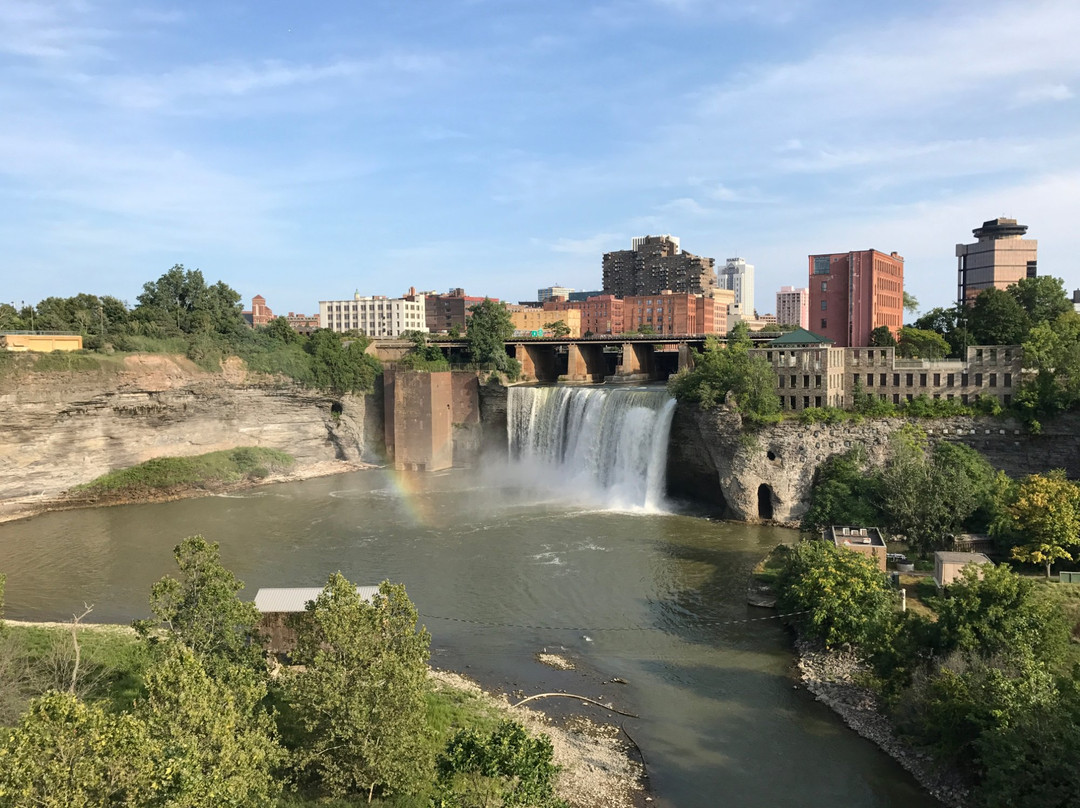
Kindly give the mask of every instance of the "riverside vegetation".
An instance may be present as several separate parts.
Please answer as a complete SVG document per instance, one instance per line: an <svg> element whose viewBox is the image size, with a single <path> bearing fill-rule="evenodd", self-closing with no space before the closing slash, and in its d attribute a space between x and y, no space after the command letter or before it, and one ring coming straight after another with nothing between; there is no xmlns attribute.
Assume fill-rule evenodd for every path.
<svg viewBox="0 0 1080 808"><path fill-rule="evenodd" d="M354 585L335 573L298 623L297 666L270 672L262 654L255 606L237 598L243 584L221 565L217 546L194 535L175 548L179 576L164 578L152 587L150 605L155 619L137 622L135 635L119 629L81 630L76 619L70 632L0 624L0 806L189 806L193 808L375 804L428 807L522 805L557 808L566 804L555 795L551 742L544 736L533 737L470 694L432 686L426 674L430 640L402 586L384 582L370 603L359 598Z"/></svg>

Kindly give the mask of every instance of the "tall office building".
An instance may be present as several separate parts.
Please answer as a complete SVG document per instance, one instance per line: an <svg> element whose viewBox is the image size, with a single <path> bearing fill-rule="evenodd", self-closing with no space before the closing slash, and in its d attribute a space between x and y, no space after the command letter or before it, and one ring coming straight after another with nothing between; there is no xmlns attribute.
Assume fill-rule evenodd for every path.
<svg viewBox="0 0 1080 808"><path fill-rule="evenodd" d="M778 324L785 324L792 325L809 330L809 289L790 286L782 286L776 294L776 320Z"/></svg>
<svg viewBox="0 0 1080 808"><path fill-rule="evenodd" d="M557 298L568 299L574 291L573 289L556 284L551 287L547 287L538 289L537 296L538 302L542 303L549 299Z"/></svg>
<svg viewBox="0 0 1080 808"><path fill-rule="evenodd" d="M636 237L632 241L632 249L606 253L603 257L603 294L621 298L644 295L654 295L667 290L678 293L711 294L717 287L714 259L695 255L681 250L679 239L669 235Z"/></svg>
<svg viewBox="0 0 1080 808"><path fill-rule="evenodd" d="M969 303L984 289L992 287L1004 289L1022 279L1037 276L1037 240L1021 238L1029 228L1025 225L1019 225L1015 219L998 218L984 222L982 226L972 231L978 241L972 244L956 244L956 253L958 264L958 301Z"/></svg>
<svg viewBox="0 0 1080 808"><path fill-rule="evenodd" d="M810 331L833 340L835 347L862 347L868 345L871 332L878 327L886 325L895 336L903 324L903 258L895 252L887 254L872 249L838 254L810 255L809 260Z"/></svg>
<svg viewBox="0 0 1080 808"><path fill-rule="evenodd" d="M741 315L746 318L751 318L755 317L754 292L754 266L748 263L742 258L736 257L727 259L724 267L718 269L718 288L727 289L735 292L735 301L733 305L732 314Z"/></svg>

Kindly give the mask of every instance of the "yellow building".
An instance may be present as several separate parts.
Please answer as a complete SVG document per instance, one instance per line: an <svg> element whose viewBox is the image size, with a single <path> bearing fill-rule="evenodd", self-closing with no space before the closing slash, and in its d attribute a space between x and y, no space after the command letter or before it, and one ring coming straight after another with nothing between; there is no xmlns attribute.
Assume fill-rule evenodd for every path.
<svg viewBox="0 0 1080 808"><path fill-rule="evenodd" d="M531 336L535 332L543 332L543 336L555 336L550 328L545 328L546 324L562 320L570 330L566 336L577 338L581 336L581 312L577 310L557 311L549 311L538 308L508 305L516 337Z"/></svg>
<svg viewBox="0 0 1080 808"><path fill-rule="evenodd" d="M83 349L83 340L81 335L39 332L37 333L8 333L0 334L0 348L15 352L29 352L75 351Z"/></svg>

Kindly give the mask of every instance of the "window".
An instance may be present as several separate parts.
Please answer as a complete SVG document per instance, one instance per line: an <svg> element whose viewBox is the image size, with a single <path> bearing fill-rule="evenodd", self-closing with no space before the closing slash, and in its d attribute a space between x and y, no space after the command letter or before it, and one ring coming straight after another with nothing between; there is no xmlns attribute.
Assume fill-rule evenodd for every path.
<svg viewBox="0 0 1080 808"><path fill-rule="evenodd" d="M826 312L827 308L827 300L823 299L822 301L821 299L821 310Z"/></svg>
<svg viewBox="0 0 1080 808"><path fill-rule="evenodd" d="M872 387L873 385L874 375L870 372L866 377L867 378L866 387Z"/></svg>
<svg viewBox="0 0 1080 808"><path fill-rule="evenodd" d="M913 395L909 393L907 394L906 395L906 401L910 402L911 401L913 400Z"/></svg>
<svg viewBox="0 0 1080 808"><path fill-rule="evenodd" d="M969 373L961 373L961 386L968 386L969 382Z"/></svg>
<svg viewBox="0 0 1080 808"><path fill-rule="evenodd" d="M940 386L941 384L941 373L935 373L933 377L933 383L935 387Z"/></svg>
<svg viewBox="0 0 1080 808"><path fill-rule="evenodd" d="M804 409L806 409L810 407L810 397L808 396L804 396L803 399L803 405Z"/></svg>
<svg viewBox="0 0 1080 808"><path fill-rule="evenodd" d="M822 383L822 378L819 374L815 378L815 386L817 387L821 387Z"/></svg>
<svg viewBox="0 0 1080 808"><path fill-rule="evenodd" d="M909 372L906 376L906 386L910 387L914 385L914 374Z"/></svg>
<svg viewBox="0 0 1080 808"><path fill-rule="evenodd" d="M947 374L947 387L953 387L955 380L954 374Z"/></svg>
<svg viewBox="0 0 1080 808"><path fill-rule="evenodd" d="M983 373L975 373L975 386L980 387L982 386L983 378Z"/></svg>
<svg viewBox="0 0 1080 808"><path fill-rule="evenodd" d="M898 373L894 373L893 376L893 386L899 386L900 384L900 374Z"/></svg>
<svg viewBox="0 0 1080 808"><path fill-rule="evenodd" d="M900 398L898 394L893 393L893 404L897 406L900 402Z"/></svg>
<svg viewBox="0 0 1080 808"><path fill-rule="evenodd" d="M822 279L821 284L821 289L822 293L827 291L827 281Z"/></svg>
<svg viewBox="0 0 1080 808"><path fill-rule="evenodd" d="M820 327L823 329L827 329L827 320L824 318L822 318Z"/></svg>
<svg viewBox="0 0 1080 808"><path fill-rule="evenodd" d="M790 409L794 410L795 408L796 410L796 401L795 396L790 396L789 400L790 402Z"/></svg>
<svg viewBox="0 0 1080 808"><path fill-rule="evenodd" d="M961 395L962 403L966 406L969 402L969 395L965 393Z"/></svg>
<svg viewBox="0 0 1080 808"><path fill-rule="evenodd" d="M790 386L793 390L797 387L796 378L798 378L794 375L790 375Z"/></svg>
<svg viewBox="0 0 1080 808"><path fill-rule="evenodd" d="M1012 373L1004 373L1004 387L1012 387Z"/></svg>
<svg viewBox="0 0 1080 808"><path fill-rule="evenodd" d="M810 376L808 375L804 375L803 380L803 387L804 389L809 388L810 384Z"/></svg>
<svg viewBox="0 0 1080 808"><path fill-rule="evenodd" d="M779 389L783 389L785 385L785 378L782 374L778 377L779 385Z"/></svg>
<svg viewBox="0 0 1080 808"><path fill-rule="evenodd" d="M927 375L926 373L922 373L921 375L920 373L920 385L921 387L925 387L927 383Z"/></svg>
<svg viewBox="0 0 1080 808"><path fill-rule="evenodd" d="M822 404L822 399L820 396L816 396L815 399L815 407L821 408Z"/></svg>
<svg viewBox="0 0 1080 808"><path fill-rule="evenodd" d="M885 387L887 383L887 374L881 373L879 376L879 386Z"/></svg>
<svg viewBox="0 0 1080 808"><path fill-rule="evenodd" d="M997 387L997 374L992 372L989 376L989 387Z"/></svg>

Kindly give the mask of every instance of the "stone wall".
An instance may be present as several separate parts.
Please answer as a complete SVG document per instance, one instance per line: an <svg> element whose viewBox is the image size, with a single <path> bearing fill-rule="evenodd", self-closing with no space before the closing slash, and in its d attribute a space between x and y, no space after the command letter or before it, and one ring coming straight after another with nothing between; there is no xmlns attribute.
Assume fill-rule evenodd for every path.
<svg viewBox="0 0 1080 808"><path fill-rule="evenodd" d="M184 358L159 355L128 356L119 372L36 373L21 371L0 378L0 499L57 494L107 472L163 456L187 456L242 446L261 446L287 451L303 464L332 459L383 462L381 392L366 396L334 396L247 374L239 360L229 360L222 373L206 373Z"/></svg>
<svg viewBox="0 0 1080 808"><path fill-rule="evenodd" d="M1042 434L1032 436L1013 420L993 418L952 418L923 420L894 418L866 420L858 423L804 425L792 419L749 433L742 432L740 416L728 410L701 411L696 405L678 405L673 421L668 464L668 488L671 495L691 498L712 505L731 518L748 521L770 519L785 523L797 522L807 510L814 471L826 459L861 444L873 462L883 462L891 434L912 422L927 432L930 441L960 441L982 453L994 467L1016 477L1063 467L1071 478L1080 478L1080 416L1073 414L1044 425Z"/></svg>

